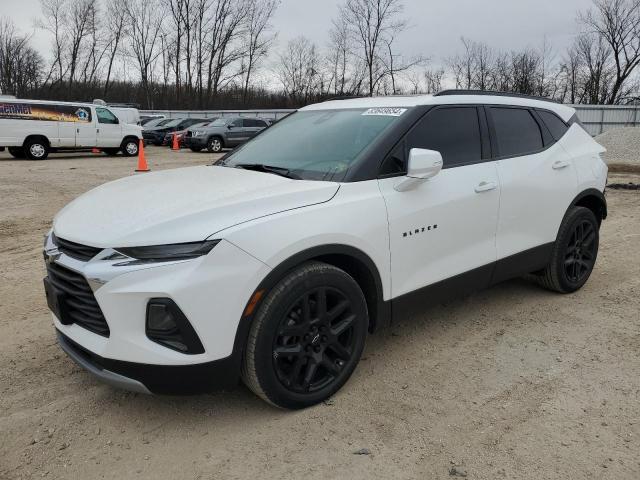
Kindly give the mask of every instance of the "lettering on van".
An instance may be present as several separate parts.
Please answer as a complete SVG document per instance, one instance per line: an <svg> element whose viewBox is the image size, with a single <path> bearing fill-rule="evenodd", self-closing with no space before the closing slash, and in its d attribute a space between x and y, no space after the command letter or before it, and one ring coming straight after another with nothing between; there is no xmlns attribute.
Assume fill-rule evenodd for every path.
<svg viewBox="0 0 640 480"><path fill-rule="evenodd" d="M31 103L9 102L0 102L0 119L30 120L51 121L90 123L92 118L90 109L81 106L60 104L59 105Z"/></svg>

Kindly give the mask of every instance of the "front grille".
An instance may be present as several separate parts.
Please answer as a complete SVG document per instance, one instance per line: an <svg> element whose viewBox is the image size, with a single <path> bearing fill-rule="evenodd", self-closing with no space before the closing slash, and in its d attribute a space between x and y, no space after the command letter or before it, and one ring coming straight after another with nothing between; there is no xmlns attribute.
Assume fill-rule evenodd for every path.
<svg viewBox="0 0 640 480"><path fill-rule="evenodd" d="M79 244L53 236L52 238L52 242L56 245L59 251L73 258L83 261L89 261L99 253L103 250L103 249Z"/></svg>
<svg viewBox="0 0 640 480"><path fill-rule="evenodd" d="M63 293L64 297L61 315L65 317L60 319L63 323L74 323L90 331L103 336L108 337L110 333L109 327L104 316L86 279L80 274L54 263L47 263L47 268L48 278L52 285L58 290Z"/></svg>

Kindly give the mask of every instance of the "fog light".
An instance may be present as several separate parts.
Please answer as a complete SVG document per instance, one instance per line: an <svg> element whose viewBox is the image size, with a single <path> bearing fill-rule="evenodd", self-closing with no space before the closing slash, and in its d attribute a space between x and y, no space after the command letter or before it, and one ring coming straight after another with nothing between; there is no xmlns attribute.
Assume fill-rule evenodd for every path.
<svg viewBox="0 0 640 480"><path fill-rule="evenodd" d="M187 354L195 354L204 353L203 345L186 317L173 300L166 298L157 298L150 300L147 306L146 325L146 334L149 339L166 347Z"/></svg>

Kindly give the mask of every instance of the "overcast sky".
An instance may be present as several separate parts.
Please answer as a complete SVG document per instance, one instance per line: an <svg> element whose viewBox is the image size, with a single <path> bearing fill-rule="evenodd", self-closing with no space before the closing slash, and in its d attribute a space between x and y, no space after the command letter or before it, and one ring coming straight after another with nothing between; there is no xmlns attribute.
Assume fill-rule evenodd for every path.
<svg viewBox="0 0 640 480"><path fill-rule="evenodd" d="M484 42L495 48L514 49L528 46L537 47L541 45L545 36L555 52L560 53L567 47L576 31L576 12L590 7L590 0L405 0L405 17L410 21L410 28L397 39L398 52L408 56L421 54L431 58L437 63L460 50L460 36ZM273 21L274 29L279 34L278 47L284 45L286 41L299 35L305 35L320 46L325 46L332 18L337 14L338 0L283 0ZM33 20L41 15L39 0L0 0L0 15L13 19L23 31L34 32L34 46L48 57L50 42L48 35L33 28Z"/></svg>

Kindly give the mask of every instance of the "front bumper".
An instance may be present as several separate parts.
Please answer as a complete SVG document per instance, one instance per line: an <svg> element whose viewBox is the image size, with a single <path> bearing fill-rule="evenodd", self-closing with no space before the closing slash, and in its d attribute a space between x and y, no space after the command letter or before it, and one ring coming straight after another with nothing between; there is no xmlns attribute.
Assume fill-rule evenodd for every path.
<svg viewBox="0 0 640 480"><path fill-rule="evenodd" d="M231 243L222 240L208 255L191 260L152 264L122 265L122 260L109 259L114 250L106 249L87 262L83 262L56 251L49 237L45 248L50 261L82 275L88 283L109 327L108 336L95 333L78 323L64 324L53 314L53 324L66 341L61 343L62 348L80 365L107 383L137 391L147 390L156 393L209 391L219 383L223 388L238 377L242 348L236 340L244 309L253 292L271 269ZM168 348L148 338L145 330L147 305L151 298L171 298L187 318L204 347L204 353L187 354Z"/></svg>
<svg viewBox="0 0 640 480"><path fill-rule="evenodd" d="M205 148L207 144L206 137L204 136L199 136L195 137L192 136L188 137L184 137L183 142L184 146L188 148L193 147Z"/></svg>
<svg viewBox="0 0 640 480"><path fill-rule="evenodd" d="M143 132L143 139L146 145L147 144L158 145L158 146L162 145L162 143L164 139L165 134L144 134Z"/></svg>
<svg viewBox="0 0 640 480"><path fill-rule="evenodd" d="M57 338L61 348L76 363L101 381L114 387L145 394L164 394L177 395L202 393L233 388L238 382L238 373L237 363L231 356L224 359L206 363L180 366L172 366L154 365L121 361L101 357L84 348L57 330Z"/></svg>

